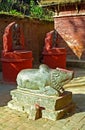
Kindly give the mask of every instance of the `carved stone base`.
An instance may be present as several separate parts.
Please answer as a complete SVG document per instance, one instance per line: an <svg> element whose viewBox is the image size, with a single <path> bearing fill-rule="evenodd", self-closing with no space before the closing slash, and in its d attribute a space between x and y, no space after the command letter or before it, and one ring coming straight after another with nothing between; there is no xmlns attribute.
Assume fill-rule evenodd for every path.
<svg viewBox="0 0 85 130"><path fill-rule="evenodd" d="M48 96L41 94L37 94L21 90L17 89L12 91L11 90L12 99L8 104L8 105L10 108L15 109L19 111L25 112L29 114L29 119L33 119L33 120L43 117L41 118L46 118L52 120L57 120L61 118L62 118L70 113L74 110L75 106L73 102L72 101L72 93L68 91L65 91L63 95L59 97L55 96Z"/></svg>
<svg viewBox="0 0 85 130"><path fill-rule="evenodd" d="M74 110L75 106L75 105L76 104L72 103L62 109L57 111L46 110L42 111L42 118L45 118L56 121L57 120L62 118L65 117L69 116Z"/></svg>

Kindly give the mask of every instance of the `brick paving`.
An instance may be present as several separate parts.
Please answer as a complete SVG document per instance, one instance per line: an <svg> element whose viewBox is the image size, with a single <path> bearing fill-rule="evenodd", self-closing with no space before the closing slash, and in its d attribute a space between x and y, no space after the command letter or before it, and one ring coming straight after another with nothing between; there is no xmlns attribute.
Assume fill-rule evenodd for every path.
<svg viewBox="0 0 85 130"><path fill-rule="evenodd" d="M19 112L15 110L8 108L7 104L11 99L10 92L11 90L16 88L16 85L3 83L1 79L0 82L0 130L85 130L85 76L84 78L85 74L84 69L74 68L75 74L75 78L70 83L65 86L64 86L66 90L72 91L73 95L73 100L76 104L76 111L67 118L67 117L63 119L55 121L53 121L46 119L41 119L43 118L36 120L29 120L29 115L28 115L25 113Z"/></svg>

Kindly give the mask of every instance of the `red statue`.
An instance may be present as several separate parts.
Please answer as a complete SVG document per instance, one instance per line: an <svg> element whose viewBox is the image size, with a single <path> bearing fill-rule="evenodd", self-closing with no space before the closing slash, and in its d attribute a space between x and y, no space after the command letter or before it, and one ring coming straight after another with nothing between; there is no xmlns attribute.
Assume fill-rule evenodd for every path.
<svg viewBox="0 0 85 130"><path fill-rule="evenodd" d="M43 63L48 65L50 68L55 68L53 69L57 68L55 67L66 68L66 49L64 48L58 48L57 39L58 41L58 34L56 30L54 30L46 34L45 42L44 49L42 55L43 53Z"/></svg>
<svg viewBox="0 0 85 130"><path fill-rule="evenodd" d="M25 49L24 38L23 32L21 27L17 24L14 22L13 22L7 26L4 33L3 38L3 48L4 52L8 52L18 49ZM14 44L15 42L15 46ZM22 47L19 47L20 46Z"/></svg>
<svg viewBox="0 0 85 130"><path fill-rule="evenodd" d="M44 52L48 52L49 53L51 51L53 51L51 50L57 47L57 31L55 30L52 31L46 34L45 42L44 51Z"/></svg>
<svg viewBox="0 0 85 130"><path fill-rule="evenodd" d="M16 82L16 78L18 73L23 69L30 68L32 68L32 59L33 61L32 55L32 51L29 51L25 50L25 44L23 31L21 26L18 24L14 22L10 23L6 28L3 36L3 49L1 57L2 64L3 80L7 82Z"/></svg>

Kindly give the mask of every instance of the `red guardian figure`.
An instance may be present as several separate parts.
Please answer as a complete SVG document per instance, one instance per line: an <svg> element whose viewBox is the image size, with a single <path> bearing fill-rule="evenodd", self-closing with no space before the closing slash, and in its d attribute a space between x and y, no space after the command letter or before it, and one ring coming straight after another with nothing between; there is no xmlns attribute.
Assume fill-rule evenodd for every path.
<svg viewBox="0 0 85 130"><path fill-rule="evenodd" d="M14 82L15 84L17 75L18 74L20 70L28 68L32 68L32 59L33 61L32 55L32 51L28 51L24 48L26 48L25 46L25 42L23 30L21 26L15 22L13 22L9 24L5 29L3 37L3 48L1 56L2 66L3 81L8 82Z"/></svg>
<svg viewBox="0 0 85 130"><path fill-rule="evenodd" d="M58 67L61 68L66 68L66 49L64 48L58 48L57 39L58 41L58 34L56 30L54 30L46 34L45 43L43 51L42 55L43 53L43 63L49 66L49 67L54 69Z"/></svg>

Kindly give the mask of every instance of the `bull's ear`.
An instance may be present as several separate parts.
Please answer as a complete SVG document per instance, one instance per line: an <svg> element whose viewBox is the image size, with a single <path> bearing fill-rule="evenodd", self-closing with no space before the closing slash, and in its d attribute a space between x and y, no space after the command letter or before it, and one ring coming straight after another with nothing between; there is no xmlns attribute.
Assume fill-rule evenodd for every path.
<svg viewBox="0 0 85 130"><path fill-rule="evenodd" d="M58 70L60 68L57 67L56 69Z"/></svg>

